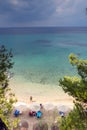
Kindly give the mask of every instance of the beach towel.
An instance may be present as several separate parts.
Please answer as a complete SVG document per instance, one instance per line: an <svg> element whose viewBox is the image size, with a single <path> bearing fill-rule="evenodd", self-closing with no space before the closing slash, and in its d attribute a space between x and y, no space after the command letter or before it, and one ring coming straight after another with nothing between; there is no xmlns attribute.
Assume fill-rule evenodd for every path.
<svg viewBox="0 0 87 130"><path fill-rule="evenodd" d="M59 111L60 116L63 117L65 116L65 113L61 111Z"/></svg>
<svg viewBox="0 0 87 130"><path fill-rule="evenodd" d="M36 111L30 111L29 114L29 116L36 116Z"/></svg>
<svg viewBox="0 0 87 130"><path fill-rule="evenodd" d="M16 118L20 113L20 111L19 110L15 110L14 115Z"/></svg>
<svg viewBox="0 0 87 130"><path fill-rule="evenodd" d="M42 116L42 112L40 111L39 110L36 114L36 117L39 118Z"/></svg>

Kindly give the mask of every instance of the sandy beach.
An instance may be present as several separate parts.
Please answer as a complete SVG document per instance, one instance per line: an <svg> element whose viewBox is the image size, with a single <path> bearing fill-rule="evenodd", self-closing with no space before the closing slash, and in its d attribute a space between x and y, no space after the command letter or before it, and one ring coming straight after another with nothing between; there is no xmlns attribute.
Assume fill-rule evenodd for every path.
<svg viewBox="0 0 87 130"><path fill-rule="evenodd" d="M33 102L42 103L51 102L49 103L58 104L66 104L70 106L72 106L73 102L73 98L66 94L64 92L60 86L50 85L34 83L25 82L21 81L20 83L18 79L18 81L13 79L10 82L10 87L12 88L12 92L14 92L19 102L24 102L28 104L30 103L30 96L34 97L33 98Z"/></svg>
<svg viewBox="0 0 87 130"><path fill-rule="evenodd" d="M64 116L68 116L66 115L73 109L73 105L71 105L69 101L68 101L64 103L64 101L59 101L59 104L55 104L55 105L52 103L42 103L43 106L42 110L41 108L39 109L39 103L35 102L31 102L28 104L27 104L23 102L18 102L15 104L14 105L14 109L12 115L12 117L13 119L18 118L19 120L19 124L22 122L27 122L29 127L27 130L33 130L34 125L36 124L40 124L45 122L48 126L48 130L52 130L51 129L52 124L57 124L58 128L59 127L61 118L64 118L59 114L59 110L60 111L64 112ZM36 116L31 117L30 115L29 117L29 112L31 111L33 110L35 111L36 109L36 112L39 110L43 113L42 114L41 118L37 118ZM23 113L17 117L16 118L13 114L15 109L17 109L21 111ZM17 130L17 128L13 129L16 130ZM18 124L19 128L20 128L20 127ZM25 130L24 128L23 130Z"/></svg>
<svg viewBox="0 0 87 130"><path fill-rule="evenodd" d="M27 130L33 130L33 128L35 125L36 124L40 124L45 122L48 126L48 130L52 130L51 129L52 124L57 124L58 128L59 127L61 118L63 118L59 113L60 111L64 112L64 116L68 116L67 115L73 108L73 103L72 105L71 100L60 100L56 102L56 105L54 101L54 103L49 102L51 103L47 103L47 102L42 103L43 107L43 108L39 110L43 113L42 114L41 118L37 118L36 116L31 117L30 115L29 117L29 112L33 110L35 111L36 109L36 113L39 109L39 107L38 107L40 104L36 102L31 102L27 104L23 102L18 102L15 104L14 105L14 109L12 114L12 118L14 119L18 117L16 117L15 118L13 114L15 109L17 109L21 111L22 113L22 114L18 116L19 121L20 119L19 125L22 122L27 122L29 127ZM17 130L16 128L13 130ZM24 107L25 105L25 109ZM24 128L23 130L25 130ZM16 105L17 104L19 105Z"/></svg>
<svg viewBox="0 0 87 130"><path fill-rule="evenodd" d="M9 84L12 90L12 92L14 92L18 100L19 105L21 105L21 103L25 103L28 107L24 112L23 110L23 114L19 116L20 121L23 120L27 121L29 125L29 130L32 130L35 123L39 123L45 121L46 121L49 127L49 130L50 130L52 123L53 123L58 119L56 118L61 118L58 113L58 109L54 109L60 106L64 106L69 107L72 111L73 107L73 98L64 93L64 92L60 86L51 85L43 84L36 83L24 82L24 80L21 80L21 83L20 81L17 77L16 80L14 78L10 80L10 84ZM41 119L37 119L36 117L31 118L28 114L30 110L29 106L30 107L33 104L39 104L37 105L43 104L43 109L41 110L43 114L42 118ZM32 103L30 100L30 96L32 96ZM48 103L47 109L45 109L45 107ZM52 108L53 109L49 109L50 105ZM13 115L12 113L12 117L15 118ZM14 111L16 108L15 106L15 108Z"/></svg>

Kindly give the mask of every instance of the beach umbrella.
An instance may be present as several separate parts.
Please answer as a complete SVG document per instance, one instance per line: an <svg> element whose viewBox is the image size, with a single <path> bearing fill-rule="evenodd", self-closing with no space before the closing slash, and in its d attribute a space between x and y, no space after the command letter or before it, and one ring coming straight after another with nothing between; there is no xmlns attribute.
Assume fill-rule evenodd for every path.
<svg viewBox="0 0 87 130"><path fill-rule="evenodd" d="M51 127L51 130L59 130L58 124L53 123Z"/></svg>
<svg viewBox="0 0 87 130"><path fill-rule="evenodd" d="M33 125L33 130L48 130L48 124L47 123L43 121L44 122L36 123Z"/></svg>
<svg viewBox="0 0 87 130"><path fill-rule="evenodd" d="M19 102L15 104L14 107L16 109L22 112L22 111L26 111L28 109L28 105L22 102Z"/></svg>
<svg viewBox="0 0 87 130"><path fill-rule="evenodd" d="M18 125L21 129L22 127L28 129L29 127L28 122L25 120L21 120Z"/></svg>
<svg viewBox="0 0 87 130"><path fill-rule="evenodd" d="M25 120L21 120L18 124L16 128L13 128L13 130L28 130L29 126L27 121Z"/></svg>
<svg viewBox="0 0 87 130"><path fill-rule="evenodd" d="M36 103L33 103L29 105L29 109L33 111L39 111L40 109L40 104Z"/></svg>
<svg viewBox="0 0 87 130"><path fill-rule="evenodd" d="M58 111L64 112L65 114L70 112L71 110L71 108L70 107L65 105L60 105L62 106L57 106Z"/></svg>
<svg viewBox="0 0 87 130"><path fill-rule="evenodd" d="M44 104L44 109L47 110L52 110L56 108L56 106L51 103L48 103Z"/></svg>
<svg viewBox="0 0 87 130"><path fill-rule="evenodd" d="M38 123L37 123L33 125L33 130L40 130L40 127Z"/></svg>

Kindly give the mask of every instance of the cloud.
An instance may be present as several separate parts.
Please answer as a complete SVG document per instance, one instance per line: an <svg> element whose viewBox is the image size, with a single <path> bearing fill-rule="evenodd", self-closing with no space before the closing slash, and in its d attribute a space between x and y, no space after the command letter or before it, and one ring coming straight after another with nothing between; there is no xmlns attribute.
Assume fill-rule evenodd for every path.
<svg viewBox="0 0 87 130"><path fill-rule="evenodd" d="M14 6L19 4L19 1L17 0L13 0L15 1L10 0L10 4L11 2Z"/></svg>
<svg viewBox="0 0 87 130"><path fill-rule="evenodd" d="M59 6L58 6L56 10L59 14L63 14L68 16L71 15L77 15L80 11L80 14L82 10L81 9L86 7L84 7L85 3L84 5L82 0L77 1L79 0L65 0L65 2L64 2Z"/></svg>
<svg viewBox="0 0 87 130"><path fill-rule="evenodd" d="M26 21L28 15L28 19L31 20L31 21L37 18L38 19L40 20L41 19L45 17L46 19L47 15L48 17L50 13L52 13L54 6L54 5L50 3L54 3L50 0L50 2L46 2L46 0L45 0L41 2L41 0L27 1L29 0L22 1L24 0L13 0L15 1L7 0L10 2L6 3L4 5L2 1L0 5L1 7L0 12L3 12L4 14L6 13L10 16L12 16L12 18L17 17L17 20L19 20L18 17L22 17L25 18ZM29 18L30 16L30 19Z"/></svg>
<svg viewBox="0 0 87 130"><path fill-rule="evenodd" d="M86 9L87 1L85 0L66 0L64 1L57 7L56 12L54 15L55 15L54 18L56 22L55 24L57 23L61 25L65 25L69 26L67 25L73 26L71 25L78 26L87 26L87 22Z"/></svg>
<svg viewBox="0 0 87 130"><path fill-rule="evenodd" d="M77 24L80 19L79 25L87 22L87 18L85 16L85 10L87 3L87 1L85 0L47 0L49 1L45 0L3 0L5 1L0 1L0 26L51 26L57 26L70 25Z"/></svg>

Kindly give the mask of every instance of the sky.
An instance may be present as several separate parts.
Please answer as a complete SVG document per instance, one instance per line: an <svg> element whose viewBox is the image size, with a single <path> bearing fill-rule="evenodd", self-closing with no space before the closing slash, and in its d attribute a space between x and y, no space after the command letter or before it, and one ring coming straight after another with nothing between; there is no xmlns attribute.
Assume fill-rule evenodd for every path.
<svg viewBox="0 0 87 130"><path fill-rule="evenodd" d="M87 26L87 0L0 0L0 27L24 27L41 26Z"/></svg>

